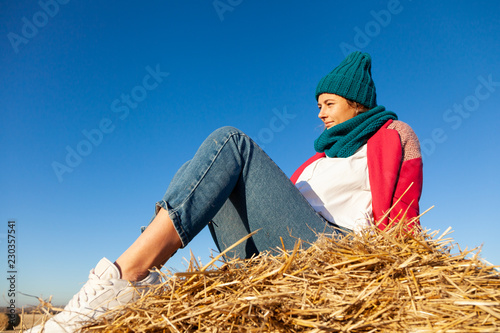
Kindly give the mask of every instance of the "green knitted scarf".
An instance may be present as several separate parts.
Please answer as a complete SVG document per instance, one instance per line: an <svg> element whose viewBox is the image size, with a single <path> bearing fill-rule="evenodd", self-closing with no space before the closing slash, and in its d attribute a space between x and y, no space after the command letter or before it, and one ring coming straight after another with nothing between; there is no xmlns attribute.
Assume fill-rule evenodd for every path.
<svg viewBox="0 0 500 333"><path fill-rule="evenodd" d="M314 147L317 152L325 152L328 157L348 157L353 155L361 146L365 144L372 135L377 131L390 119L397 120L397 116L394 112L385 110L384 106L379 105L372 109L358 115L353 118L332 127L324 130L322 134L315 140Z"/></svg>

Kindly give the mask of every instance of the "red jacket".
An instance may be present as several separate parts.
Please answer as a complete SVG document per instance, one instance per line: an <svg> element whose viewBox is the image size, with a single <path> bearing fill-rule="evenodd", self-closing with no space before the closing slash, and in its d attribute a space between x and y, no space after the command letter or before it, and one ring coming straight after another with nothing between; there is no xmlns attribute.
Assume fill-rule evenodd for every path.
<svg viewBox="0 0 500 333"><path fill-rule="evenodd" d="M384 230L390 222L399 220L404 216L409 220L419 215L419 200L422 192L423 172L422 159L418 139L410 126L400 121L389 120L367 141L367 156L369 175L369 179L372 195L372 202L373 216L380 229ZM325 153L316 153L297 169L290 179L295 184L300 175L306 167L315 161L326 156ZM415 223L408 223L407 230L413 229ZM382 217L392 208L386 219ZM415 221L419 226L419 220ZM407 189L406 195L402 196Z"/></svg>

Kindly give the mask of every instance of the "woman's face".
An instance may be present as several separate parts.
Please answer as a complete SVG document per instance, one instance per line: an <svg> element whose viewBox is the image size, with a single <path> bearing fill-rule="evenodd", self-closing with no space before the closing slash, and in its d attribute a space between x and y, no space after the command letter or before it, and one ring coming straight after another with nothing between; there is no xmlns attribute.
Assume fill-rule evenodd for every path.
<svg viewBox="0 0 500 333"><path fill-rule="evenodd" d="M357 112L356 108L349 105L346 99L340 96L334 94L326 93L322 93L318 98L318 107L320 110L318 116L324 123L327 129L346 121L356 116Z"/></svg>

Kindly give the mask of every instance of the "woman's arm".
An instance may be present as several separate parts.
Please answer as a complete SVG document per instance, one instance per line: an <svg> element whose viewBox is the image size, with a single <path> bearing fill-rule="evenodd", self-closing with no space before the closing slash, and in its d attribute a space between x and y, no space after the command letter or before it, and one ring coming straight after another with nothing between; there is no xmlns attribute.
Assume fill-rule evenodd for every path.
<svg viewBox="0 0 500 333"><path fill-rule="evenodd" d="M422 158L418 138L409 125L400 121L390 121L368 141L368 159L373 201L373 212L374 218L378 223L379 228L383 230L393 221L397 221L402 219L409 220L419 215L419 200L421 195L423 178ZM408 223L407 230L413 229L420 222ZM390 209L389 218L384 218L386 213Z"/></svg>
<svg viewBox="0 0 500 333"><path fill-rule="evenodd" d="M406 218L409 219L419 216L419 201L421 196L423 183L423 168L422 157L418 138L410 126L403 122L399 121L395 121L387 128L397 130L400 137L403 155L402 156L402 162L400 171L394 194L394 202L401 197L400 203L396 204L390 215L391 219L402 219L402 214L406 212ZM414 223L410 223L407 228L410 230L414 227Z"/></svg>

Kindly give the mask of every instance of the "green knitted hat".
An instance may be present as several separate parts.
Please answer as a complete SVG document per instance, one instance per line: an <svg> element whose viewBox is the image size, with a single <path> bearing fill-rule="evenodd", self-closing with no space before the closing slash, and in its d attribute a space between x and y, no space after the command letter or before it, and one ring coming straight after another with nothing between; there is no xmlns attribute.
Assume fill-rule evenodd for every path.
<svg viewBox="0 0 500 333"><path fill-rule="evenodd" d="M350 100L355 101L371 109L377 106L376 97L376 89L371 76L371 58L369 54L356 51L347 56L340 64L327 75L320 80L316 89L316 99L318 100L319 95L323 93L330 93L338 95Z"/></svg>

